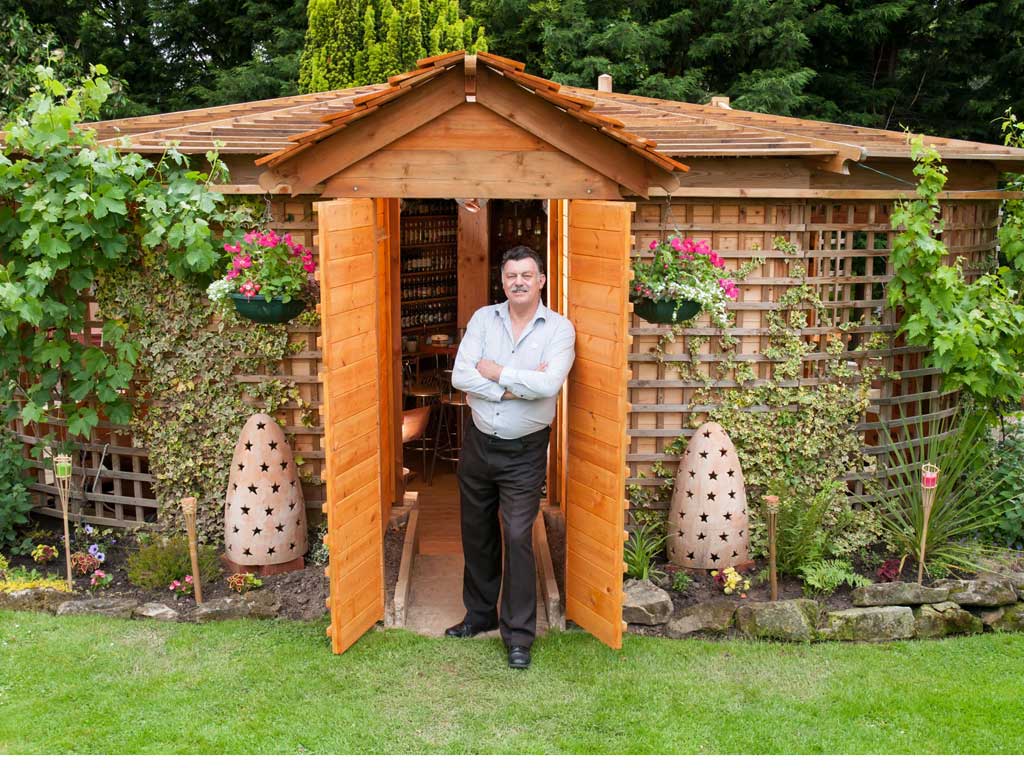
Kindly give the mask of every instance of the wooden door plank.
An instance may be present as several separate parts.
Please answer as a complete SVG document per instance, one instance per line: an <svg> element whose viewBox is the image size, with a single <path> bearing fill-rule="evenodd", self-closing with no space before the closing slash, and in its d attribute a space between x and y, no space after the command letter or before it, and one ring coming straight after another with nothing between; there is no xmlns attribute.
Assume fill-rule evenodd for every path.
<svg viewBox="0 0 1024 768"><path fill-rule="evenodd" d="M331 619L328 631L334 653L341 653L383 616L382 458L387 447L381 436L381 370L379 346L382 342L380 310L382 295L379 283L374 203L367 200L338 200L318 204L322 303L321 312L323 407L326 497L328 528L330 607Z"/></svg>
<svg viewBox="0 0 1024 768"><path fill-rule="evenodd" d="M624 530L628 396L628 295L631 205L577 200L570 204L568 238L568 314L577 329L578 353L567 386L566 535L567 545L566 616L614 648L622 647L622 561Z"/></svg>

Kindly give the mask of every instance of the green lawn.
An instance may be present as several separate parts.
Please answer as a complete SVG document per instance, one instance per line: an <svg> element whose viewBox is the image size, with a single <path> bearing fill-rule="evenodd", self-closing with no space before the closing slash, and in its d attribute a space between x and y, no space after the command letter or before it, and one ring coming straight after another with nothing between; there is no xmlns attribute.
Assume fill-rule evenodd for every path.
<svg viewBox="0 0 1024 768"><path fill-rule="evenodd" d="M499 641L434 640L395 630L371 632L343 656L331 655L322 623L230 622L200 626L0 612L0 753L871 753L1024 753L1024 635L989 635L951 640L880 645L783 645L749 642L670 641L629 635L621 652L610 651L582 632L556 633L537 642L531 671L508 671Z"/></svg>

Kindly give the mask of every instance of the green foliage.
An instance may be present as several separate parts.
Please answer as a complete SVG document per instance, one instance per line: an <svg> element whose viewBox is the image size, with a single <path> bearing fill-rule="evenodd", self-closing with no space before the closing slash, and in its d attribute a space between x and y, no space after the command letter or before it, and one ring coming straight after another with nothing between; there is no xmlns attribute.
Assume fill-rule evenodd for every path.
<svg viewBox="0 0 1024 768"><path fill-rule="evenodd" d="M815 498L828 498L819 523L829 545L826 554L848 558L866 551L882 537L882 526L873 507L854 507L846 493L833 490L846 476L867 473L871 468L859 435L854 429L869 403L869 391L874 381L884 374L884 365L874 350L886 342L884 335L873 332L871 316L865 316L861 324L841 323L823 301L816 286L807 283L803 260L795 244L778 237L773 244L774 250L785 255L789 277L802 280L779 296L780 308L767 313L768 343L764 353L773 363L771 378L750 385L755 376L748 366L727 358L719 364L718 379L734 379L742 386L716 391L709 387L698 391L694 402L717 405L711 417L724 427L736 447L750 500L767 493L771 483L782 483L789 491L777 494L806 506ZM821 364L818 383L803 385L804 357L820 350L800 332L809 325L811 316L827 336L826 349L831 356ZM749 526L751 556L766 554L766 526L762 515L753 514ZM854 334L858 348L856 366L846 359L843 332ZM710 378L684 363L679 375L710 383ZM721 340L724 350L735 346L736 340L726 334ZM683 437L672 443L671 452L681 452L686 441ZM698 353L702 339L692 339L691 354Z"/></svg>
<svg viewBox="0 0 1024 768"><path fill-rule="evenodd" d="M28 479L25 472L28 467L23 454L22 444L8 428L0 428L0 547L7 548L16 541L16 527L27 522L29 512L32 508L32 501L27 488Z"/></svg>
<svg viewBox="0 0 1024 768"><path fill-rule="evenodd" d="M994 528L1000 522L1002 507L1008 502L1019 503L1021 492L1014 474L1000 472L998 466L988 460L985 442L989 419L988 414L966 411L926 426L923 417L904 418L900 426L880 430L894 465L885 472L891 492L875 494L886 514L882 518L889 539L897 555L918 562L924 527L924 516L920 472L924 462L939 466L939 480L928 525L924 562L925 571L934 577L954 571L977 572L981 558L992 549L979 543L979 535Z"/></svg>
<svg viewBox="0 0 1024 768"><path fill-rule="evenodd" d="M829 554L833 554L831 541L841 537L844 531L836 529L836 524L830 524L827 515L835 508L837 499L845 495L843 485L837 481L828 481L817 491L785 481L777 481L768 486L770 493L779 497L779 508L777 522L776 564L779 573L794 575L800 575L805 568L817 565ZM767 516L761 508L761 523L767 528Z"/></svg>
<svg viewBox="0 0 1024 768"><path fill-rule="evenodd" d="M1024 548L1024 501L1020 489L1024 488L1024 426L1017 420L1011 427L1007 428L1001 440L990 445L989 460L994 463L995 506L999 513L995 526L990 533L996 542L1019 550Z"/></svg>
<svg viewBox="0 0 1024 768"><path fill-rule="evenodd" d="M299 90L306 93L382 82L392 75L415 69L418 59L463 49L471 53L487 50L487 39L483 27L461 12L458 0L399 0L397 6L390 0L371 0L363 5L345 0L311 0L308 7L309 21L300 69Z"/></svg>
<svg viewBox="0 0 1024 768"><path fill-rule="evenodd" d="M630 537L624 546L624 560L627 566L626 577L645 581L655 577L664 577L663 571L654 566L654 559L662 553L666 537L653 531L646 526L641 526L630 533Z"/></svg>
<svg viewBox="0 0 1024 768"><path fill-rule="evenodd" d="M296 387L273 376L259 383L241 384L234 379L236 374L274 373L287 350L287 326L255 324L239 319L233 311L217 317L200 285L170 277L160 261L152 260L138 268L109 273L99 286L97 298L103 318L118 325L139 351L138 397L149 404L146 412L134 414L131 430L147 448L162 528L177 532L185 530L178 499L189 494L198 498L197 527L201 541L217 541L222 534L224 493L235 441L248 416L261 410L272 413L289 400L300 404L306 422L312 414ZM315 312L298 320L316 320Z"/></svg>
<svg viewBox="0 0 1024 768"><path fill-rule="evenodd" d="M917 137L911 141L919 199L898 202L893 211L892 226L897 230L891 256L894 274L887 288L889 305L903 310L901 325L908 344L931 347L926 364L943 370L945 389L963 389L979 401L999 405L1019 402L1024 395L1024 307L1020 302L1024 257L1013 238L1006 236L1013 262L981 276L969 284L964 278L962 258L952 259L942 237L944 227L939 198L946 181L946 170L936 149Z"/></svg>
<svg viewBox="0 0 1024 768"><path fill-rule="evenodd" d="M131 583L146 589L157 590L166 590L173 580L180 579L192 573L188 539L183 537L177 537L144 546L129 556L127 563L128 578ZM204 583L211 583L219 577L221 572L217 547L200 544L198 551L198 557L200 576Z"/></svg>
<svg viewBox="0 0 1024 768"><path fill-rule="evenodd" d="M825 559L810 563L800 568L800 575L803 581L803 587L806 594L812 594L816 593L828 595L844 584L853 587L866 586L872 583L870 579L855 572L848 561L839 559Z"/></svg>
<svg viewBox="0 0 1024 768"><path fill-rule="evenodd" d="M672 577L671 589L681 593L686 591L694 583L692 578L687 572L680 570L676 570Z"/></svg>
<svg viewBox="0 0 1024 768"><path fill-rule="evenodd" d="M329 550L324 540L327 533L327 525L325 521L319 525L311 535L309 540L310 544L309 553L307 557L310 564L316 566L327 566L329 559Z"/></svg>
<svg viewBox="0 0 1024 768"><path fill-rule="evenodd" d="M102 325L104 348L84 344L88 291L107 274L144 258L159 259L169 273L181 277L210 269L218 259L210 227L220 223L222 196L209 190L209 184L224 175L224 166L212 152L206 157L213 167L209 174L189 170L186 158L172 149L156 163L135 154L99 146L94 135L75 126L79 121L95 116L111 90L98 65L90 77L71 90L53 78L50 70L39 68L41 86L9 125L0 161L0 251L5 255L0 270L0 373L7 384L0 393L0 400L8 404L6 419L18 415L20 398L20 416L27 423L46 421L47 410L58 400L70 436L87 436L103 417L118 425L127 422L132 407L125 396L140 351L116 322Z"/></svg>

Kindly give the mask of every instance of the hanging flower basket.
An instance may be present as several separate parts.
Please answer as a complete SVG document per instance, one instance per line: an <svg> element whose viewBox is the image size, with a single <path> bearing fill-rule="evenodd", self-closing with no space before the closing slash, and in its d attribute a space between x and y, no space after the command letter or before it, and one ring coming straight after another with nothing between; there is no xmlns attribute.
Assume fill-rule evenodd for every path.
<svg viewBox="0 0 1024 768"><path fill-rule="evenodd" d="M659 324L674 324L689 320L700 312L702 307L699 303L691 301L683 301L677 306L677 302L673 299L653 300L645 298L638 298L633 300L634 313L650 323Z"/></svg>
<svg viewBox="0 0 1024 768"><path fill-rule="evenodd" d="M211 283L206 290L212 303L229 306L233 304L239 315L257 323L284 323L298 316L306 308L307 300L314 302L318 291L315 279L316 264L311 251L303 245L293 241L289 233L282 237L272 230L264 231L255 230L248 233L238 242L223 246L226 253L232 255L229 268L224 277Z"/></svg>
<svg viewBox="0 0 1024 768"><path fill-rule="evenodd" d="M230 297L240 315L254 322L268 324L285 323L297 317L305 308L305 303L302 299L294 298L288 302L284 302L281 298L277 297L267 300L260 296L248 297L240 293L230 293Z"/></svg>
<svg viewBox="0 0 1024 768"><path fill-rule="evenodd" d="M729 320L726 306L728 301L737 299L736 274L725 269L725 260L714 251L706 240L695 241L677 233L665 241L652 240L645 255L637 255L632 262L633 279L630 288L635 313L649 322L660 324L676 324L692 318L702 311L706 311L712 323L724 328Z"/></svg>

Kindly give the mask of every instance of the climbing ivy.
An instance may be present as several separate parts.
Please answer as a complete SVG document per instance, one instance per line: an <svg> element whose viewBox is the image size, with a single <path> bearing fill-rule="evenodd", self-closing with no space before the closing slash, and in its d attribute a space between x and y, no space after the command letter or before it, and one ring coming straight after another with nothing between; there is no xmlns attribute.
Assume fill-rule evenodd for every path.
<svg viewBox="0 0 1024 768"><path fill-rule="evenodd" d="M701 372L693 361L665 363L674 367L684 380L701 382L692 403L716 406L710 417L723 426L734 443L743 471L751 517L749 526L752 557L765 555L765 527L759 514L759 500L771 484L780 484L801 503L808 503L825 488L852 475L870 475L874 464L864 452L861 436L855 429L868 405L871 385L886 373L881 357L871 352L888 344L886 335L868 330L854 334L862 354L859 366L850 366L842 334L856 329L856 323L842 323L825 304L815 286L806 282L806 271L795 244L777 237L772 248L785 256L789 277L801 279L778 298L779 308L768 312L765 318L769 333L765 354L774 364L770 378L757 382L752 364L728 356L716 364L713 377ZM863 556L883 535L876 511L868 505L854 505L848 494L834 494L821 518L828 543L826 555L836 557ZM816 384L801 384L806 356L819 350L800 332L808 326L812 311L817 325L829 336L825 347L829 354ZM646 507L670 497L673 485L671 478L652 488L636 486L630 492L634 506ZM654 353L664 359L666 346L682 329L677 327L659 341ZM725 390L709 387L713 380L731 378L739 385ZM688 337L688 348L694 360L705 337ZM681 435L665 451L679 455L689 439ZM722 349L734 349L737 341L726 330L722 337Z"/></svg>
<svg viewBox="0 0 1024 768"><path fill-rule="evenodd" d="M170 531L183 530L178 499L189 494L198 498L197 528L202 541L216 541L222 534L224 496L235 441L248 416L260 411L273 412L290 400L301 406L303 423L311 424L312 412L293 383L273 375L289 349L286 325L255 325L232 314L218 316L207 301L202 283L172 277L160 259L149 257L138 267L106 271L98 286L97 297L104 319L123 329L125 338L139 350L136 400L147 405L134 411L130 428L148 452L154 488L159 506L159 526ZM258 383L241 384L234 379L236 374L270 373L271 377ZM320 319L307 315L299 320L318 323Z"/></svg>
<svg viewBox="0 0 1024 768"><path fill-rule="evenodd" d="M161 262L165 272L178 278L208 270L219 259L211 229L218 222L223 198L209 186L225 176L225 169L214 153L208 154L209 173L189 170L187 158L171 148L156 162L111 146L101 146L93 132L77 126L81 121L95 119L112 89L98 64L81 83L71 89L56 80L51 69L38 66L39 86L7 126L0 161L0 378L0 398L7 421L19 415L26 423L44 421L58 402L70 436L87 436L103 417L118 425L129 421L131 405L125 396L140 352L119 324L109 320L102 325L103 348L86 343L89 292L97 281L144 256Z"/></svg>
<svg viewBox="0 0 1024 768"><path fill-rule="evenodd" d="M1024 392L1024 308L1021 304L1022 274L1024 259L1020 208L1013 206L1000 234L1003 263L969 283L965 280L962 256L952 259L943 238L944 227L939 200L947 179L947 171L937 150L916 136L911 142L911 156L915 163L918 199L899 201L892 215L892 227L897 230L891 256L894 274L888 285L888 305L903 310L901 328L909 344L930 347L927 364L943 370L945 389L962 389L978 401L998 409L1018 407Z"/></svg>

